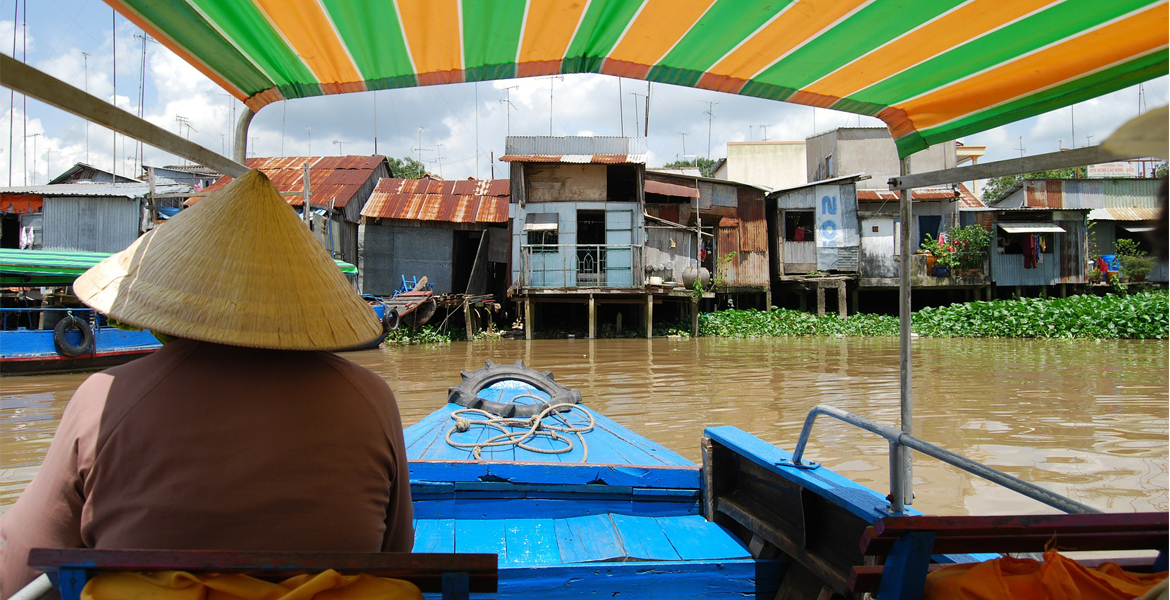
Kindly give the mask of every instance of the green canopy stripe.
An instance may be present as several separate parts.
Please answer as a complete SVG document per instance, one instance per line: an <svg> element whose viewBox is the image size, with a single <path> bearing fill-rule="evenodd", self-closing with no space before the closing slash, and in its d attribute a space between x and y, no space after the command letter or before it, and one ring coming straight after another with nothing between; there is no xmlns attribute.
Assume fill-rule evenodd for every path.
<svg viewBox="0 0 1170 600"><path fill-rule="evenodd" d="M969 76L995 67L1016 58L1059 42L1085 30L1094 23L1104 23L1149 5L1149 0L1112 0L1106 3L1095 0L1067 0L1062 3L972 40L869 87L850 95L850 99L878 104L893 105L927 93Z"/></svg>
<svg viewBox="0 0 1170 600"><path fill-rule="evenodd" d="M464 63L467 81L474 81L515 77L516 70L515 66L523 24L525 0L497 0L493 2L463 2L462 9Z"/></svg>
<svg viewBox="0 0 1170 600"><path fill-rule="evenodd" d="M220 32L247 56L279 86L288 86L293 89L299 89L297 85L310 85L318 87L315 76L288 45L280 33L276 31L266 16L249 0L187 0L205 19L218 26Z"/></svg>
<svg viewBox="0 0 1170 600"><path fill-rule="evenodd" d="M415 74L408 54L397 11L390 5L374 0L322 0L323 7L332 21L354 61L370 89L402 86L376 85L381 81L410 80L414 86Z"/></svg>
<svg viewBox="0 0 1170 600"><path fill-rule="evenodd" d="M598 72L603 60L614 47L640 8L642 2L624 2L617 0L591 2L582 18L576 33L566 52L562 66L562 73Z"/></svg>
<svg viewBox="0 0 1170 600"><path fill-rule="evenodd" d="M793 52L782 61L768 68L752 79L757 82L800 88L810 84L953 8L967 0L880 0L871 4Z"/></svg>
<svg viewBox="0 0 1170 600"><path fill-rule="evenodd" d="M699 21L651 71L650 78L657 81L669 81L676 84L694 86L706 71L753 34L775 18L791 1L782 1L778 4L773 0L718 0Z"/></svg>

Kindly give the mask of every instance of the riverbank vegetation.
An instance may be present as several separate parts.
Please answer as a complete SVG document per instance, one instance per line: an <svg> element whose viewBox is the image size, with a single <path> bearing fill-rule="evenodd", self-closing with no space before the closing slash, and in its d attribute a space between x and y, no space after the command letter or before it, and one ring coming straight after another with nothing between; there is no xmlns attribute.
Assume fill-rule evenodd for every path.
<svg viewBox="0 0 1170 600"><path fill-rule="evenodd" d="M920 310L912 315L912 332L927 337L1049 338L1110 339L1167 339L1170 335L1170 298L1165 290L1124 295L1086 295L1048 299L1029 298L973 302ZM701 314L700 319L700 335L741 338L818 335L849 336L896 336L899 330L897 316L857 314L843 320L834 314L820 317L801 311L778 309L770 312L751 310L732 310Z"/></svg>

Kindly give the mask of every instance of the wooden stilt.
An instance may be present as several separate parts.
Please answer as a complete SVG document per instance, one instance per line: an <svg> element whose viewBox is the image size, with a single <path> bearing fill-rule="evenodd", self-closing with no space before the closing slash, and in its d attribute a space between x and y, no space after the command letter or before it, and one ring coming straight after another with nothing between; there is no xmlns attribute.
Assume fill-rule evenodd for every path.
<svg viewBox="0 0 1170 600"><path fill-rule="evenodd" d="M825 294L825 288L818 282L816 285L816 293L817 315L819 317L825 317L825 312L826 301Z"/></svg>
<svg viewBox="0 0 1170 600"><path fill-rule="evenodd" d="M591 294L588 300L588 339L596 339L596 304L594 296Z"/></svg>
<svg viewBox="0 0 1170 600"><path fill-rule="evenodd" d="M473 339L475 332L474 323L473 323L471 306L465 296L463 304L466 332L466 337L469 342Z"/></svg>
<svg viewBox="0 0 1170 600"><path fill-rule="evenodd" d="M653 337L653 294L648 294L646 298L647 300L645 312L646 330L646 336L648 340Z"/></svg>
<svg viewBox="0 0 1170 600"><path fill-rule="evenodd" d="M842 319L846 319L848 315L847 306L847 297L846 293L847 287L845 281L838 281L836 287L837 291L838 309L839 315Z"/></svg>
<svg viewBox="0 0 1170 600"><path fill-rule="evenodd" d="M692 335L694 337L698 337L699 333L699 299L692 295L691 302L691 313Z"/></svg>
<svg viewBox="0 0 1170 600"><path fill-rule="evenodd" d="M534 309L532 301L529 299L524 300L525 320L525 340L533 340L534 320Z"/></svg>

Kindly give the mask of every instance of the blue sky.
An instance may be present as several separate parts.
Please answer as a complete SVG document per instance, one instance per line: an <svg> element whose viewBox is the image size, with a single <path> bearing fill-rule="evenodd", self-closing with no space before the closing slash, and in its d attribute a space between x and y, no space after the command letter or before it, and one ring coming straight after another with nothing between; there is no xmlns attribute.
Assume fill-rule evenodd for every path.
<svg viewBox="0 0 1170 600"><path fill-rule="evenodd" d="M505 135L628 135L643 129L645 81L620 80L604 76L576 75L554 80L546 78L440 86L297 100L265 107L252 121L250 156L374 154L375 125L379 154L421 158L430 170L447 178L492 177L492 155L502 155ZM109 101L114 96L115 66L118 106L138 113L139 84L143 86L141 110L146 119L218 152L230 147L232 110L242 106L159 44L147 41L144 78L142 31L99 0L0 0L0 52L20 58L27 52L28 63ZM652 167L687 155L724 157L727 141L769 140L802 140L810 135L843 126L883 126L879 120L839 112L659 84L652 85L648 145ZM31 99L26 104L18 94L12 107L9 91L0 87L0 186L41 184L78 161L132 175L138 162L137 143L98 126ZM1098 142L1139 111L1139 91L1136 87L962 139L965 144L988 146L983 162L1027 155ZM1142 86L1146 108L1167 105L1169 81L1163 76ZM142 162L151 166L180 162L155 148L145 147ZM18 8L27 15L27 45L13 19ZM508 166L496 160L494 176L506 176Z"/></svg>

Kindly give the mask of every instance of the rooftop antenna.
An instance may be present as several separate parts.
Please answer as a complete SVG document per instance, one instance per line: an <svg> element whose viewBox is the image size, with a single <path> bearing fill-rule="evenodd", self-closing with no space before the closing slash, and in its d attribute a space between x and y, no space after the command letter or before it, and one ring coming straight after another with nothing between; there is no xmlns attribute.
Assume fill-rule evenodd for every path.
<svg viewBox="0 0 1170 600"><path fill-rule="evenodd" d="M418 161L421 165L422 161L421 153L423 149L421 142L421 138L424 127L420 126L418 129L418 145L415 149L418 153Z"/></svg>
<svg viewBox="0 0 1170 600"><path fill-rule="evenodd" d="M30 137L33 138L34 152L34 167L32 172L33 178L33 185L36 185L37 157L37 138L41 136L41 133L35 133L26 135L26 139ZM26 186L27 184L27 175L26 177Z"/></svg>
<svg viewBox="0 0 1170 600"><path fill-rule="evenodd" d="M1091 146L1091 141L1092 137L1095 137L1092 135L1087 135L1086 138L1086 147Z"/></svg>
<svg viewBox="0 0 1170 600"><path fill-rule="evenodd" d="M139 34L135 34L133 38L142 40L142 49L140 69L140 77L138 95L138 116L141 120L144 116L144 95L145 67L147 51L147 43L156 41L147 35ZM135 162L134 173L138 174L141 168L144 157L144 144L140 139L137 143L135 151ZM234 119L234 104L233 106L233 121Z"/></svg>
<svg viewBox="0 0 1170 600"><path fill-rule="evenodd" d="M1070 105L1070 127L1072 134L1070 142L1072 145L1072 149L1076 149L1075 140L1075 105Z"/></svg>
<svg viewBox="0 0 1170 600"><path fill-rule="evenodd" d="M377 128L378 124L377 113L377 90L374 90L373 95L373 107L374 129L374 154L377 155L378 153L377 142L378 135Z"/></svg>
<svg viewBox="0 0 1170 600"><path fill-rule="evenodd" d="M312 127L305 127L305 128L308 132L308 145L309 151L308 156L312 157L311 137Z"/></svg>
<svg viewBox="0 0 1170 600"><path fill-rule="evenodd" d="M754 141L754 127L753 125L749 125L749 141Z"/></svg>
<svg viewBox="0 0 1170 600"><path fill-rule="evenodd" d="M111 44L112 48L112 85L113 91L112 98L112 102L116 108L117 97L116 86L116 65L117 61L116 54L116 25L117 11L112 9L112 40ZM117 161L117 141L118 135L115 129L113 136L112 160L114 180L116 183Z"/></svg>
<svg viewBox="0 0 1170 600"><path fill-rule="evenodd" d="M9 179L8 183L10 188L12 186L13 170L13 152L14 120L15 112L14 108L15 92L15 88L10 88L10 108L9 149L9 170L8 168ZM16 53L17 30L15 24L19 16L19 0L15 3L13 37L12 56L15 57Z"/></svg>
<svg viewBox="0 0 1170 600"><path fill-rule="evenodd" d="M339 152L338 157L343 156L343 146L344 142L336 139L332 141L333 145L337 145L339 149L338 152Z"/></svg>
<svg viewBox="0 0 1170 600"><path fill-rule="evenodd" d="M478 181L480 174L480 151L478 135L479 135L478 122L479 111L478 92L479 83L477 80L474 85L475 115L475 165L475 176ZM440 162L440 178L441 176L441 160Z"/></svg>
<svg viewBox="0 0 1170 600"><path fill-rule="evenodd" d="M708 108L705 112L709 117L708 145L707 152L707 159L710 160L711 135L713 119L713 107L719 104L718 102L708 101L700 101L698 102L708 104Z"/></svg>
<svg viewBox="0 0 1170 600"><path fill-rule="evenodd" d="M768 125L764 124L761 124L760 127L762 129L763 133L763 139L762 141L766 142L768 141L767 132Z"/></svg>
<svg viewBox="0 0 1170 600"><path fill-rule="evenodd" d="M80 52L83 56L84 76L84 90L88 95L88 58L91 54L86 52ZM89 130L90 120L85 118L86 138L86 163L88 164L90 160L89 155Z"/></svg>
<svg viewBox="0 0 1170 600"><path fill-rule="evenodd" d="M550 84L550 126L549 135L553 136L553 121L554 93L555 81L559 79L564 80L563 75L549 76Z"/></svg>
<svg viewBox="0 0 1170 600"><path fill-rule="evenodd" d="M646 98L646 94L641 94L637 92L631 92L630 95L634 97L634 105L635 127L635 137L637 129L641 128L638 119L637 102L637 98L640 97Z"/></svg>
<svg viewBox="0 0 1170 600"><path fill-rule="evenodd" d="M229 130L228 134L232 139L229 145L234 148L235 146L235 133L234 126L236 122L236 110L234 98L231 94L225 93L219 93L218 95L226 97L229 99L230 107L230 113Z"/></svg>
<svg viewBox="0 0 1170 600"><path fill-rule="evenodd" d="M500 99L500 102L506 104L507 122L507 135L510 135L510 112L511 108L515 108L513 104L510 101L510 89L516 89L520 86L516 85L514 86L509 86L504 88L506 95L506 99Z"/></svg>
<svg viewBox="0 0 1170 600"><path fill-rule="evenodd" d="M1022 136L1019 136L1018 140L1019 142L1019 149L1021 158L1024 156L1025 150L1022 140Z"/></svg>
<svg viewBox="0 0 1170 600"><path fill-rule="evenodd" d="M281 102L282 110L282 119L281 142L281 157L285 156L285 150L284 146L285 136L285 131L287 108L287 102Z"/></svg>
<svg viewBox="0 0 1170 600"><path fill-rule="evenodd" d="M625 137L624 130L624 106L622 102L622 78L620 77L618 78L619 104L619 115L620 129L621 137Z"/></svg>
<svg viewBox="0 0 1170 600"><path fill-rule="evenodd" d="M645 107L644 130L644 137L648 138L648 127L650 112L651 88L652 82L647 79L647 90L645 98Z"/></svg>
<svg viewBox="0 0 1170 600"><path fill-rule="evenodd" d="M685 132L678 132L682 137L682 153L685 158L686 152L685 146L686 136L689 134Z"/></svg>

